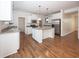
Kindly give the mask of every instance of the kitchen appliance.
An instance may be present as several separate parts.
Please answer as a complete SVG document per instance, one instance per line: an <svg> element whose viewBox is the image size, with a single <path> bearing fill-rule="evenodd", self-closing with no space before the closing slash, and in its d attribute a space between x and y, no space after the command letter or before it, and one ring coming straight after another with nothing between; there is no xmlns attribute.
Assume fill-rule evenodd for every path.
<svg viewBox="0 0 79 59"><path fill-rule="evenodd" d="M55 30L55 34L60 35L61 33L61 19L53 19L52 24L54 26Z"/></svg>
<svg viewBox="0 0 79 59"><path fill-rule="evenodd" d="M30 26L33 27L37 27L38 26L37 21L38 20L32 20Z"/></svg>
<svg viewBox="0 0 79 59"><path fill-rule="evenodd" d="M32 20L32 23L37 23L37 20Z"/></svg>

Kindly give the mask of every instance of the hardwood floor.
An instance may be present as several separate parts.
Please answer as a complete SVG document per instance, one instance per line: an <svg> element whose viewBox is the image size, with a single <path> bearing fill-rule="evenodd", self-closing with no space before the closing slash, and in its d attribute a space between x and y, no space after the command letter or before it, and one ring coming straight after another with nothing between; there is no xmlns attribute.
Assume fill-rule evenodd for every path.
<svg viewBox="0 0 79 59"><path fill-rule="evenodd" d="M28 36L23 33L20 34L21 38L20 37L21 43L20 44L20 48L18 52L12 55L5 57L8 58L51 58L49 57L53 58L62 57L62 58L67 57L65 58L70 57L68 58L73 57L79 57L79 40L77 38L77 33L75 32L72 33L66 36L62 37L57 36L53 39L50 38L44 39L42 43L39 43L34 40L31 36L32 35Z"/></svg>

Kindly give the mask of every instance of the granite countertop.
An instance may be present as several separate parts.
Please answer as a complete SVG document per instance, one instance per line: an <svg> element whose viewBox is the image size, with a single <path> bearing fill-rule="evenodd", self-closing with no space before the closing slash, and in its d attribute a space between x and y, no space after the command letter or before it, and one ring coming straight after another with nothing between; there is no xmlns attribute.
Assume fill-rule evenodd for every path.
<svg viewBox="0 0 79 59"><path fill-rule="evenodd" d="M42 27L38 27L34 29L40 30L44 30L53 29L55 27L48 26L44 26Z"/></svg>
<svg viewBox="0 0 79 59"><path fill-rule="evenodd" d="M9 27L5 29L1 32L0 33L0 34L7 33L19 32L20 31L16 28L18 27L12 26Z"/></svg>

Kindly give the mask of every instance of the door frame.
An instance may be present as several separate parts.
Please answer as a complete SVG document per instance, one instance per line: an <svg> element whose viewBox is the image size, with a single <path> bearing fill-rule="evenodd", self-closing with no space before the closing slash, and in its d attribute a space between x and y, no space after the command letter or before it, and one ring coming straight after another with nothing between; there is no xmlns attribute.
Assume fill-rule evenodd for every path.
<svg viewBox="0 0 79 59"><path fill-rule="evenodd" d="M18 17L18 31L19 29L19 18L24 18L24 22L25 20L25 17ZM24 33L25 31L25 22L24 23Z"/></svg>

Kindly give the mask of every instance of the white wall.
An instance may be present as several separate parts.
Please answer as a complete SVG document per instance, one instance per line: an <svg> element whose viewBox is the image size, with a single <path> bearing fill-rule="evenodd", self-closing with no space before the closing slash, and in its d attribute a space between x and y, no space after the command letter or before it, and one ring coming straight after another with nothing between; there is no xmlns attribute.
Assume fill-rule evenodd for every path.
<svg viewBox="0 0 79 59"><path fill-rule="evenodd" d="M64 10L64 13L72 13L79 10L78 9L77 7L74 8L72 8Z"/></svg>
<svg viewBox="0 0 79 59"><path fill-rule="evenodd" d="M26 15L26 13L21 11L14 10L13 13L13 20L12 21L14 26L18 26L18 17L25 17L25 20L27 18Z"/></svg>
<svg viewBox="0 0 79 59"><path fill-rule="evenodd" d="M78 9L78 40L79 38L79 7Z"/></svg>
<svg viewBox="0 0 79 59"><path fill-rule="evenodd" d="M18 26L18 17L25 17L26 23L31 23L31 20L37 20L39 17L44 18L44 16L42 15L38 16L40 15L31 13L18 10L14 10L13 13L13 18L12 22L13 22L15 26Z"/></svg>
<svg viewBox="0 0 79 59"><path fill-rule="evenodd" d="M63 23L62 30L62 36L64 36L77 30L77 23L78 25L77 20L78 20L77 17L78 19L77 14L64 14L63 20L62 25Z"/></svg>

